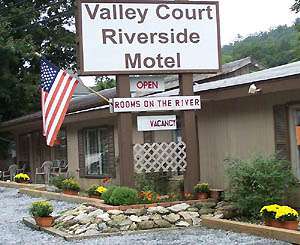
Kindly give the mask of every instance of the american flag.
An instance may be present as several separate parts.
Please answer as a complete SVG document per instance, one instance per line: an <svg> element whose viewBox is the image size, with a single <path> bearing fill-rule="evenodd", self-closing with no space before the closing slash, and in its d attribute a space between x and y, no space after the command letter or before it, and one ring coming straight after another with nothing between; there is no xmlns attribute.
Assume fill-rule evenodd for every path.
<svg viewBox="0 0 300 245"><path fill-rule="evenodd" d="M43 123L43 133L46 138L46 142L48 146L53 146L67 111L71 99L75 89L79 82L78 80L49 62L47 59L42 58L40 63L41 67L41 81L40 85L41 89L42 109Z"/></svg>

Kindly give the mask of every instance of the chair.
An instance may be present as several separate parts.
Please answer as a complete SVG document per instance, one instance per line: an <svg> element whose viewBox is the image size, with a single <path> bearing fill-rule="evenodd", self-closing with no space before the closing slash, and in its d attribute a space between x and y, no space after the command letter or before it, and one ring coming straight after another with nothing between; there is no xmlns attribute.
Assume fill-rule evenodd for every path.
<svg viewBox="0 0 300 245"><path fill-rule="evenodd" d="M45 161L40 168L36 168L35 178L35 182L37 182L37 178L39 175L44 177L45 184L48 185L52 167L53 167L53 162L51 161Z"/></svg>
<svg viewBox="0 0 300 245"><path fill-rule="evenodd" d="M67 175L68 169L68 165L63 159L60 163L59 168L59 174L63 174Z"/></svg>
<svg viewBox="0 0 300 245"><path fill-rule="evenodd" d="M68 166L65 162L64 160L54 160L54 165L51 169L51 171L50 175L55 176L63 175L67 176Z"/></svg>
<svg viewBox="0 0 300 245"><path fill-rule="evenodd" d="M7 171L3 171L2 174L2 178L5 182L5 179L10 179L10 181L14 181L14 178L17 173L17 165L15 164L11 164L13 165L10 165Z"/></svg>

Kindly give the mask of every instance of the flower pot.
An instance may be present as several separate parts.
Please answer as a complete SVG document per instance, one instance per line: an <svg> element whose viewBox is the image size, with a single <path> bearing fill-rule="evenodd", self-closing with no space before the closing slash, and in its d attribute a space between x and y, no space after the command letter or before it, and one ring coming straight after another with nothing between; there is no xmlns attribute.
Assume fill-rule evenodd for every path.
<svg viewBox="0 0 300 245"><path fill-rule="evenodd" d="M35 220L37 225L41 227L51 227L54 221L54 218L52 216L48 216L46 217L34 217Z"/></svg>
<svg viewBox="0 0 300 245"><path fill-rule="evenodd" d="M272 227L279 228L283 228L282 222L283 224L283 222L276 220L270 220L270 226Z"/></svg>
<svg viewBox="0 0 300 245"><path fill-rule="evenodd" d="M199 200L203 200L208 199L208 193L196 193L196 198Z"/></svg>
<svg viewBox="0 0 300 245"><path fill-rule="evenodd" d="M281 225L282 225L282 228L292 230L298 230L299 222L300 221L283 221Z"/></svg>
<svg viewBox="0 0 300 245"><path fill-rule="evenodd" d="M78 191L70 190L63 190L63 193L69 195L78 195Z"/></svg>

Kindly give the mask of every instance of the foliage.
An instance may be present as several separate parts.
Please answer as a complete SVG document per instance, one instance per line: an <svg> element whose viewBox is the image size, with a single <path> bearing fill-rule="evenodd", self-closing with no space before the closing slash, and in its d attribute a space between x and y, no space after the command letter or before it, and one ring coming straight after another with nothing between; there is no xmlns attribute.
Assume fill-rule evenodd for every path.
<svg viewBox="0 0 300 245"><path fill-rule="evenodd" d="M92 185L87 191L88 195L91 195L89 196L93 195L98 196L100 197L103 193L107 191L107 188L103 187L105 186Z"/></svg>
<svg viewBox="0 0 300 245"><path fill-rule="evenodd" d="M167 194L168 193L170 188L169 185L169 180L171 175L170 173L160 172L152 172L154 173L150 173L136 174L135 177L136 187L139 192L144 191L151 191L157 193L163 194Z"/></svg>
<svg viewBox="0 0 300 245"><path fill-rule="evenodd" d="M69 179L64 179L66 180L62 181L62 189L64 190L79 191L80 189L80 187L78 183L75 179L71 178L67 178Z"/></svg>
<svg viewBox="0 0 300 245"><path fill-rule="evenodd" d="M291 9L297 13L299 13L300 11L300 0L295 0L295 2L292 7Z"/></svg>
<svg viewBox="0 0 300 245"><path fill-rule="evenodd" d="M117 186L109 186L106 191L107 192L104 192L101 196L101 197L104 201L105 203L109 203L110 198L115 188L117 188Z"/></svg>
<svg viewBox="0 0 300 245"><path fill-rule="evenodd" d="M45 201L36 201L38 202L33 202L30 208L30 214L34 217L48 217L53 211L53 207L49 202Z"/></svg>
<svg viewBox="0 0 300 245"><path fill-rule="evenodd" d="M280 160L274 155L265 157L263 156L255 156L252 158L246 160L236 159L228 159L224 161L227 165L226 172L229 179L230 188L228 194L229 199L238 207L242 215L247 217L258 218L258 215L260 207L274 203L281 203L286 197L288 189L289 190L296 185L296 180L292 173L290 163L284 160Z"/></svg>
<svg viewBox="0 0 300 245"><path fill-rule="evenodd" d="M138 194L137 190L131 188L125 187L115 187L111 194L110 198L109 199L107 203L105 199L104 198L105 203L113 205L127 205L136 204L138 200Z"/></svg>
<svg viewBox="0 0 300 245"><path fill-rule="evenodd" d="M25 181L29 181L30 179L30 177L26 174L22 173L18 173L20 174L15 175L14 179L16 182Z"/></svg>
<svg viewBox="0 0 300 245"><path fill-rule="evenodd" d="M143 203L147 204L154 203L158 201L160 197L157 193L150 191L143 191L139 193L138 198L138 203Z"/></svg>
<svg viewBox="0 0 300 245"><path fill-rule="evenodd" d="M288 206L280 206L277 210L276 214L275 216L276 220L283 221L295 221L297 220L299 215L297 211L293 209Z"/></svg>
<svg viewBox="0 0 300 245"><path fill-rule="evenodd" d="M116 86L116 80L110 77L106 76L100 76L96 78L96 84L95 89L98 91L106 89L112 88Z"/></svg>
<svg viewBox="0 0 300 245"><path fill-rule="evenodd" d="M300 19L297 19L294 25L290 27L286 26L279 26L269 31L257 33L249 36L245 38L240 38L234 42L228 45L223 46L222 51L222 61L225 63L250 56L255 59L258 63L263 65L268 68L277 66L300 60L299 35L300 35L297 31L297 28L299 28L299 23Z"/></svg>
<svg viewBox="0 0 300 245"><path fill-rule="evenodd" d="M209 191L209 187L208 183L198 183L198 184L194 186L194 192L197 193L209 193L210 189Z"/></svg>
<svg viewBox="0 0 300 245"><path fill-rule="evenodd" d="M54 176L50 178L50 184L53 185L59 189L62 189L62 182L67 179L69 179L63 175L57 175L59 176Z"/></svg>

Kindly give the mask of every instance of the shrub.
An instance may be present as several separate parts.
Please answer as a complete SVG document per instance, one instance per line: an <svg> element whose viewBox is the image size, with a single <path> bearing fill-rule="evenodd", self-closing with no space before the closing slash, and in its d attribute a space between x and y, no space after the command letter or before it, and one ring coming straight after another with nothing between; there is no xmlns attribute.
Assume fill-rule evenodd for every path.
<svg viewBox="0 0 300 245"><path fill-rule="evenodd" d="M209 191L209 187L208 183L198 183L198 184L194 186L194 192L197 193L209 193L210 189Z"/></svg>
<svg viewBox="0 0 300 245"><path fill-rule="evenodd" d="M108 204L117 205L127 205L136 204L138 200L138 194L137 190L131 188L125 187L115 187L109 199L109 200Z"/></svg>
<svg viewBox="0 0 300 245"><path fill-rule="evenodd" d="M33 202L30 208L30 214L34 217L46 217L50 215L53 211L53 207L49 202L45 201L36 201L38 202Z"/></svg>
<svg viewBox="0 0 300 245"><path fill-rule="evenodd" d="M72 178L68 178L70 179L64 179L66 180L62 181L62 189L64 190L79 191L80 189L80 187L77 181Z"/></svg>
<svg viewBox="0 0 300 245"><path fill-rule="evenodd" d="M109 200L112 194L112 193L117 186L109 186L105 192L101 195L101 197L104 201L105 203L109 204Z"/></svg>
<svg viewBox="0 0 300 245"><path fill-rule="evenodd" d="M297 183L291 171L290 165L287 161L278 159L276 156L270 156L266 157L260 156L256 156L248 160L230 159L225 160L227 164L226 172L229 179L229 190L228 197L239 209L243 216L254 218L258 218L260 209L263 206L275 203L281 203L286 197L287 191Z"/></svg>
<svg viewBox="0 0 300 245"><path fill-rule="evenodd" d="M148 173L136 174L135 177L135 184L138 191L149 191L158 193L162 194L166 194L171 191L170 190L171 187L169 183L172 175L172 173L166 172L151 172L153 173Z"/></svg>
<svg viewBox="0 0 300 245"><path fill-rule="evenodd" d="M50 184L53 185L59 189L62 189L62 182L68 178L63 175L58 175L60 176L54 176L50 178Z"/></svg>

